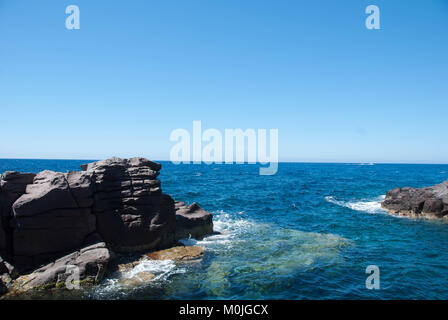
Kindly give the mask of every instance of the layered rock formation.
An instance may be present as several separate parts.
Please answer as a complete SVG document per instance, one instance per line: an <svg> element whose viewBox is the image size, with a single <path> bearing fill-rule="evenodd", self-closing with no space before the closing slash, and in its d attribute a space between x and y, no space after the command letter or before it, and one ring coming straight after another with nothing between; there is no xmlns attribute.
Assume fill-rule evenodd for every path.
<svg viewBox="0 0 448 320"><path fill-rule="evenodd" d="M387 209L390 213L417 218L440 219L448 219L448 180L440 184L431 187L417 188L412 188L408 187L404 188L397 188L387 192L385 200L381 204L383 208Z"/></svg>
<svg viewBox="0 0 448 320"><path fill-rule="evenodd" d="M174 206L174 202L170 196L162 194L160 183L157 179L161 165L142 158L137 158L126 160L114 158L93 163L83 167L84 172L92 176L94 183L94 200L93 211L97 219L97 230L102 237L115 251L126 252L140 250L150 250L170 246L175 242L174 235L176 226Z"/></svg>
<svg viewBox="0 0 448 320"><path fill-rule="evenodd" d="M0 180L0 256L5 257L23 272L42 267L29 275L16 281L16 288L24 289L57 285L67 274L66 265L74 265L81 270L81 280L95 278L97 282L103 278L99 270L105 268L110 258L109 250L116 252L145 252L172 247L180 238L189 237L201 238L213 232L212 215L199 207L196 203L189 206L180 202L175 203L170 196L162 193L160 182L157 178L162 165L143 158L121 159L119 157L82 165L82 171L74 171L63 173L46 170L37 174L12 172L5 172Z"/></svg>

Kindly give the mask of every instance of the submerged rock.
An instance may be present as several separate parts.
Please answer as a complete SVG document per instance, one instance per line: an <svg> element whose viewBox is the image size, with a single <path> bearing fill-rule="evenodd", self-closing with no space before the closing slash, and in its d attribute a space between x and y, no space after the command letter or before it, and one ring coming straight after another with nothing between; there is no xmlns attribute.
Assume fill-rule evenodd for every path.
<svg viewBox="0 0 448 320"><path fill-rule="evenodd" d="M125 287L132 288L144 285L153 280L156 276L157 275L151 274L153 273L143 271L138 273L134 276L129 278L122 278L117 282L121 285Z"/></svg>
<svg viewBox="0 0 448 320"><path fill-rule="evenodd" d="M383 208L387 209L390 213L417 218L438 219L448 219L448 180L440 184L431 187L415 188L405 187L407 188L397 188L387 192L385 199L381 204Z"/></svg>
<svg viewBox="0 0 448 320"><path fill-rule="evenodd" d="M172 248L164 250L153 252L146 255L149 259L156 260L162 260L187 261L198 260L202 259L205 249L199 246L177 246Z"/></svg>
<svg viewBox="0 0 448 320"><path fill-rule="evenodd" d="M131 270L141 262L141 260L142 259L138 258L137 259L131 262L124 263L120 263L116 265L113 269L114 271L118 271L119 273L123 273L127 272Z"/></svg>
<svg viewBox="0 0 448 320"><path fill-rule="evenodd" d="M191 238L201 239L205 236L213 234L213 227L212 214L208 212L203 209L196 203L192 203L191 205L187 205L183 202L175 202L176 216L176 239L188 238L193 237Z"/></svg>

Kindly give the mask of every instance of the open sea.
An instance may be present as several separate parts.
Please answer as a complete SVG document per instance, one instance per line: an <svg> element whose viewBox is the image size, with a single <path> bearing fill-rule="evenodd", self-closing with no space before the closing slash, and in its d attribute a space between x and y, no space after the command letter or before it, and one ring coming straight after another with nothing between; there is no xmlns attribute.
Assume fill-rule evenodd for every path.
<svg viewBox="0 0 448 320"><path fill-rule="evenodd" d="M272 176L259 176L259 165L174 165L169 162L162 162L161 182L163 191L177 200L196 202L214 214L214 228L222 233L200 241L185 239L184 243L204 246L206 250L202 262L177 264L172 261L143 262L129 272L149 271L156 274L156 278L142 287L127 289L120 286L118 279L107 279L102 285L84 294L84 298L97 299L448 299L448 223L418 220L387 215L381 208L379 203L390 188L407 186L420 187L440 183L448 178L448 165L362 164L280 163L278 173ZM89 160L24 160L0 159L0 173L9 170L36 172L46 169L57 171L79 170L79 166ZM366 289L366 269L371 264L380 268L380 290Z"/></svg>

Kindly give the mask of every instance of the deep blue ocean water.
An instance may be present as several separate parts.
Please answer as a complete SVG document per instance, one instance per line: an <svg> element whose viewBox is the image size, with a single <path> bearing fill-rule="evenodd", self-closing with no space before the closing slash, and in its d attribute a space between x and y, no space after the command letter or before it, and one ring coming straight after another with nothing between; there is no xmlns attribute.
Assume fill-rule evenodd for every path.
<svg viewBox="0 0 448 320"><path fill-rule="evenodd" d="M362 164L336 164L280 163L278 173L273 176L258 176L259 165L175 165L163 161L161 177L163 191L178 200L197 203L214 214L215 229L223 233L201 241L185 240L185 244L198 244L207 248L202 262L178 265L171 261L142 263L132 272L150 271L158 275L154 281L145 286L133 290L120 287L116 279L109 279L101 286L87 294L87 298L176 299L448 299L448 223L392 217L381 210L379 203L388 189L407 186L420 187L442 182L448 178L448 165ZM0 171L13 170L25 172L36 172L46 169L58 171L79 170L79 165L90 161L56 160L0 160ZM380 270L380 290L366 290L366 267L370 265L377 265Z"/></svg>

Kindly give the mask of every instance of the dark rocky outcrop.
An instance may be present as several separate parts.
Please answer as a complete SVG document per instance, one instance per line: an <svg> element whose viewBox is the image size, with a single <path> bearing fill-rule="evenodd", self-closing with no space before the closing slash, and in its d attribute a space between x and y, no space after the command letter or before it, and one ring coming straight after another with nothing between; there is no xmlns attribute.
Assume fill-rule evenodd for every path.
<svg viewBox="0 0 448 320"><path fill-rule="evenodd" d="M174 242L175 219L174 212L174 201L167 195L162 194L160 183L157 179L161 165L143 158L123 159L114 158L86 165L83 169L94 177L94 201L93 210L97 220L97 231L114 250L120 252L129 252L141 250L149 250L171 246Z"/></svg>
<svg viewBox="0 0 448 320"><path fill-rule="evenodd" d="M76 251L36 270L30 274L24 275L18 278L13 284L11 290L14 295L32 290L60 288L72 289L77 286L81 287L85 287L100 283L103 279L111 256L105 242L101 242L87 246Z"/></svg>
<svg viewBox="0 0 448 320"><path fill-rule="evenodd" d="M6 255L6 246L7 248L6 241L6 234L4 230L3 224L0 218L0 255Z"/></svg>
<svg viewBox="0 0 448 320"><path fill-rule="evenodd" d="M21 173L14 171L8 171L0 175L0 255L10 258L12 254L12 229L10 224L13 216L12 206L15 201L24 194L26 190L26 186L32 182L35 176L33 173Z"/></svg>
<svg viewBox="0 0 448 320"><path fill-rule="evenodd" d="M188 238L190 237L200 239L207 235L213 234L213 227L212 214L204 210L196 203L192 203L191 205L187 205L183 202L175 202L176 216L176 239Z"/></svg>
<svg viewBox="0 0 448 320"><path fill-rule="evenodd" d="M37 288L58 286L67 276L66 265L76 265L80 270L80 280L94 280L95 284L103 278L103 268L108 264L110 257L109 249L118 253L145 252L169 248L176 244L180 238L191 237L200 239L213 231L212 215L201 208L195 203L189 205L179 202L175 203L170 196L162 193L161 183L157 178L162 165L143 158L122 159L113 158L80 166L83 170L63 173L46 170L36 174L29 173L7 172L0 176L0 255L12 262L22 273L40 268L35 271L14 281L15 290L25 290ZM2 280L0 291L5 291L11 284L12 279L10 275L7 286Z"/></svg>
<svg viewBox="0 0 448 320"><path fill-rule="evenodd" d="M381 204L383 208L387 209L390 213L417 218L440 219L448 219L448 180L440 184L431 187L415 188L406 187L404 188L397 188L387 192L385 200Z"/></svg>

